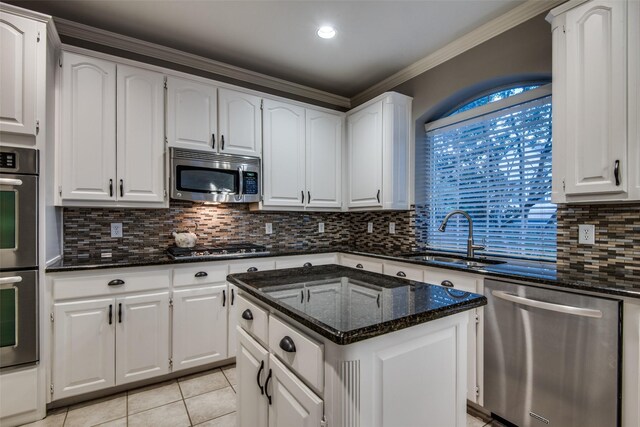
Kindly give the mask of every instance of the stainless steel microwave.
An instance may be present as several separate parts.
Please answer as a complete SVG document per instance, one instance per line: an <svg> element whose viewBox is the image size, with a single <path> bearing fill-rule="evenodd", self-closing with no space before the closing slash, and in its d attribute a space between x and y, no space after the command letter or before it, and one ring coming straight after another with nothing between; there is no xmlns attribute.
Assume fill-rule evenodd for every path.
<svg viewBox="0 0 640 427"><path fill-rule="evenodd" d="M170 148L171 186L171 199L188 200L198 202L225 203L251 203L260 201L260 158L254 157L220 154L194 150L177 148Z"/></svg>

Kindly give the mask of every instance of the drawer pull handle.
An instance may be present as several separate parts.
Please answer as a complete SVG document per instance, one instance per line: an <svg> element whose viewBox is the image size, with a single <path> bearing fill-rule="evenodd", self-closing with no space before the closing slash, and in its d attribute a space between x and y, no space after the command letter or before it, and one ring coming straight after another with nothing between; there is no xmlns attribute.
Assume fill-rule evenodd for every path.
<svg viewBox="0 0 640 427"><path fill-rule="evenodd" d="M363 267L363 265L359 263L356 265L356 268L362 269Z"/></svg>
<svg viewBox="0 0 640 427"><path fill-rule="evenodd" d="M441 286L452 288L454 287L454 285L451 281L447 280L445 280L441 282Z"/></svg>
<svg viewBox="0 0 640 427"><path fill-rule="evenodd" d="M241 317L246 320L253 320L253 316L251 311L249 310L251 309L247 309L242 313Z"/></svg>
<svg viewBox="0 0 640 427"><path fill-rule="evenodd" d="M251 267L247 269L247 272L255 272L259 270L255 267Z"/></svg>
<svg viewBox="0 0 640 427"><path fill-rule="evenodd" d="M120 286L125 284L125 281L124 281L120 279L115 279L108 282L108 286Z"/></svg>
<svg viewBox="0 0 640 427"><path fill-rule="evenodd" d="M406 277L406 273L405 273L402 271L398 271L396 275L399 277Z"/></svg>
<svg viewBox="0 0 640 427"><path fill-rule="evenodd" d="M293 353L297 352L296 351L296 347L293 341L289 336L284 336L286 337L283 337L279 344L280 348L286 352Z"/></svg>
<svg viewBox="0 0 640 427"><path fill-rule="evenodd" d="M273 404L272 403L272 398L268 393L268 389L267 391L268 385L272 377L272 371L270 368L269 371L267 378L265 382L264 388L265 390L265 394L268 400L269 405Z"/></svg>
<svg viewBox="0 0 640 427"><path fill-rule="evenodd" d="M264 360L262 360L260 366L260 367L257 373L257 378L256 378L259 389L260 387L261 395L264 395L264 388L260 383L260 379L261 373L264 369Z"/></svg>
<svg viewBox="0 0 640 427"><path fill-rule="evenodd" d="M195 275L196 278L207 277L208 275L208 273L203 271L199 271L201 272L197 272Z"/></svg>
<svg viewBox="0 0 640 427"><path fill-rule="evenodd" d="M303 267L312 267L312 263L308 262L307 262L303 264Z"/></svg>

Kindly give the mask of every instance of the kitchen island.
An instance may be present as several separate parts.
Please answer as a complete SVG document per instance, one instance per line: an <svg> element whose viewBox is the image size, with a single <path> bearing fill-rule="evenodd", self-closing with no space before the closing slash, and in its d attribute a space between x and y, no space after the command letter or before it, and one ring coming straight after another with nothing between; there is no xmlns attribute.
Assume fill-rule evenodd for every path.
<svg viewBox="0 0 640 427"><path fill-rule="evenodd" d="M239 386L239 426L387 426L452 426L463 427L466 423L466 332L468 317L466 311L486 304L486 297L467 292L334 265L321 266L229 275L227 280L239 288L237 362Z"/></svg>

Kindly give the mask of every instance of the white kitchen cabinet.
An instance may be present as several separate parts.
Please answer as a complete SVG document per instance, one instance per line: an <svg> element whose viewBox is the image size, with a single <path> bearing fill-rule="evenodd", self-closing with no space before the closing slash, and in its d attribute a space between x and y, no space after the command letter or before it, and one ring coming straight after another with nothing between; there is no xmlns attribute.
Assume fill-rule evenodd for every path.
<svg viewBox="0 0 640 427"><path fill-rule="evenodd" d="M218 92L219 120L218 125L220 134L219 151L226 154L231 154L260 157L262 145L261 101L260 97L233 90L220 88Z"/></svg>
<svg viewBox="0 0 640 427"><path fill-rule="evenodd" d="M371 258L361 256L346 254L340 254L340 264L347 267L361 269L367 271L378 273L383 273L383 264L381 261Z"/></svg>
<svg viewBox="0 0 640 427"><path fill-rule="evenodd" d="M307 208L342 208L342 148L344 116L311 109L306 109L306 122L305 126L306 132L305 144L306 170L306 187L307 195L306 204Z"/></svg>
<svg viewBox="0 0 640 427"><path fill-rule="evenodd" d="M383 265L383 271L385 275L393 276L418 281L423 281L423 268L416 265L397 263L385 262Z"/></svg>
<svg viewBox="0 0 640 427"><path fill-rule="evenodd" d="M568 2L551 11L547 19L552 21L554 94L553 99L553 186L552 201L556 203L573 203L640 199L640 193L634 191L640 165L634 157L638 151L638 140L634 112L638 102L637 79L638 68L637 51L640 47L636 2L608 0L592 0L585 2Z"/></svg>
<svg viewBox="0 0 640 427"><path fill-rule="evenodd" d="M269 355L269 373L271 378L265 391L271 398L269 413L269 427L284 426L314 427L321 425L323 418L323 401L289 370L274 356Z"/></svg>
<svg viewBox="0 0 640 427"><path fill-rule="evenodd" d="M164 140L164 78L162 74L86 56L64 52L62 58L60 153L57 157L59 204L67 206L165 206Z"/></svg>
<svg viewBox="0 0 640 427"><path fill-rule="evenodd" d="M53 394L54 399L58 399L94 391L115 385L115 330L116 326L115 307L115 300L111 298L102 298L74 302L56 303L53 307L54 322L53 327L53 349L52 372Z"/></svg>
<svg viewBox="0 0 640 427"><path fill-rule="evenodd" d="M170 372L169 359L169 293L167 291L158 293L118 297L115 302L117 310L115 363L116 369L116 384L123 384L166 374Z"/></svg>
<svg viewBox="0 0 640 427"><path fill-rule="evenodd" d="M36 136L36 130L37 53L38 33L38 23L33 20L1 11L0 16L0 39L2 43L2 48L0 64L0 118L0 132L5 132L23 135Z"/></svg>
<svg viewBox="0 0 640 427"><path fill-rule="evenodd" d="M165 197L164 150L164 76L160 73L118 64L117 69L117 168L118 192L117 199L121 201L162 203Z"/></svg>
<svg viewBox="0 0 640 427"><path fill-rule="evenodd" d="M178 370L226 359L228 350L227 335L227 306L226 283L199 287L175 290L173 294L173 370Z"/></svg>
<svg viewBox="0 0 640 427"><path fill-rule="evenodd" d="M305 203L305 109L291 104L266 99L263 106L264 128L263 151L263 176L264 206L292 206L303 207Z"/></svg>
<svg viewBox="0 0 640 427"><path fill-rule="evenodd" d="M366 103L347 113L348 181L348 209L409 209L410 180L409 171L409 155L411 144L411 98L394 92L388 92Z"/></svg>
<svg viewBox="0 0 640 427"><path fill-rule="evenodd" d="M228 283L229 299L228 313L227 355L230 358L236 356L237 348L237 336L238 316L240 315L238 311L238 289L235 285Z"/></svg>
<svg viewBox="0 0 640 427"><path fill-rule="evenodd" d="M333 253L326 254L302 255L291 256L277 257L274 265L276 269L305 267L312 266L332 264L337 264L337 254Z"/></svg>
<svg viewBox="0 0 640 427"><path fill-rule="evenodd" d="M212 85L177 77L169 76L167 80L167 136L169 146L215 152L219 143L219 136L217 130L217 88Z"/></svg>
<svg viewBox="0 0 640 427"><path fill-rule="evenodd" d="M59 190L62 200L98 201L116 201L116 64L108 61L67 52L62 52L61 110L60 153L58 157Z"/></svg>
<svg viewBox="0 0 640 427"><path fill-rule="evenodd" d="M238 389L242 389L242 393L238 393L238 405L241 409L237 411L237 427L267 427L269 423L269 407L268 400L264 394L264 388L269 369L269 352L261 345L247 334L244 330L240 329L238 333L238 350L236 358L236 367L238 383Z"/></svg>
<svg viewBox="0 0 640 427"><path fill-rule="evenodd" d="M628 138L629 150L629 159L630 199L636 200L640 200L640 2L632 2L628 3L628 16L629 34L628 41L629 45L628 68L629 75L628 118L629 134Z"/></svg>

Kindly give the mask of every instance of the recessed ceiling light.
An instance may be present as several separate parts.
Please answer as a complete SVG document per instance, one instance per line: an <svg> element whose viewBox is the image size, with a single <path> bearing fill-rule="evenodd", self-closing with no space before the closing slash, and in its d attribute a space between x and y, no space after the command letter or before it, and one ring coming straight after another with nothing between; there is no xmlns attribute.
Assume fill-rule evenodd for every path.
<svg viewBox="0 0 640 427"><path fill-rule="evenodd" d="M317 35L322 38L326 39L330 39L334 37L336 34L336 32L334 28L330 26L321 26L317 31Z"/></svg>

